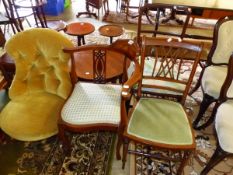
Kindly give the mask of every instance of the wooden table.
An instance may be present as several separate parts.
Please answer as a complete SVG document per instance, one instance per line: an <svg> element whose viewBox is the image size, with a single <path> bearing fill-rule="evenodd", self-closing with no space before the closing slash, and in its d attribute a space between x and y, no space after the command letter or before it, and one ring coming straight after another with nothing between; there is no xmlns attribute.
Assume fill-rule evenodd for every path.
<svg viewBox="0 0 233 175"><path fill-rule="evenodd" d="M84 80L93 80L93 50L88 50L88 51L76 53L75 58L76 75L80 78ZM112 51L108 51L106 55L107 62L106 63L106 79L109 80L119 78L123 73L123 69L124 61L125 57L121 54ZM127 63L127 67L129 66L130 62L129 60Z"/></svg>
<svg viewBox="0 0 233 175"><path fill-rule="evenodd" d="M101 26L99 29L99 33L104 36L110 37L110 43L111 45L113 41L113 37L116 37L122 35L124 30L123 31L123 27L119 25L103 25L105 26Z"/></svg>
<svg viewBox="0 0 233 175"><path fill-rule="evenodd" d="M89 34L93 32L94 32L95 28L91 23L85 22L76 22L68 24L65 30L65 33L69 35L76 36L77 36L77 44L78 46L85 45L85 41L84 36Z"/></svg>
<svg viewBox="0 0 233 175"><path fill-rule="evenodd" d="M145 3L144 8L144 12L148 7L148 9L154 5L167 6L175 7L183 7L192 9L195 8L202 9L217 10L222 11L220 10L233 11L233 5L232 1L220 0L197 0L193 1L189 0L152 0L152 3ZM186 30L188 26L188 25L187 21L183 26L183 28L182 37L186 38L203 39L207 39L211 40L213 39L212 37L208 37L197 35L191 35L186 33ZM159 15L156 15L156 21L159 21ZM189 18L191 13L187 14L188 20Z"/></svg>

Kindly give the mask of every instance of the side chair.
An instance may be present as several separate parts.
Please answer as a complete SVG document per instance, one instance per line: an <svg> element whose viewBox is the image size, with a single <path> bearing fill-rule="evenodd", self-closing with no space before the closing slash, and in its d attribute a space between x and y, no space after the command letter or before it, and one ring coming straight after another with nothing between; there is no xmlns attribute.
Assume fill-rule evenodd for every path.
<svg viewBox="0 0 233 175"><path fill-rule="evenodd" d="M229 67L226 80L225 79L224 84L221 89L220 93L216 107L216 112L213 117L214 117L214 128L216 133L217 141L216 149L214 153L210 159L207 163L205 167L200 174L201 175L207 175L210 170L216 165L226 158L228 157L232 157L233 155L233 121L233 115L232 117L233 109L233 99L231 95L230 97L230 92L232 88L233 76L233 55L232 53L229 62Z"/></svg>
<svg viewBox="0 0 233 175"><path fill-rule="evenodd" d="M70 76L69 63L70 55L65 53L61 50L66 47L75 47L70 40L60 33L50 29L38 28L33 28L16 34L8 40L5 46L6 51L15 62L16 70L13 80L8 92L10 100L0 113L0 128L8 135L15 139L23 141L36 141L50 137L58 133L57 121L63 106L72 89L72 85Z"/></svg>
<svg viewBox="0 0 233 175"><path fill-rule="evenodd" d="M131 40L118 40L110 45L99 45L81 46L76 48L64 49L64 52L71 54L72 75L73 91L63 107L58 123L59 131L59 136L63 144L63 147L67 154L71 152L71 146L70 141L66 134L69 132L84 132L104 130L117 132L119 137L121 137L122 131L122 125L126 109L125 101L127 101L130 97L126 95L131 89L134 84L137 83L140 78L140 69L139 64L136 59L137 45ZM90 69L85 69L82 71L90 75L90 79L85 81L77 76L78 61L75 59L90 52L90 60L87 56L80 60L86 64L91 64ZM120 78L119 77L107 79L109 72L114 71L116 67L115 63L109 61L113 55L114 60L122 62L122 66L120 80L115 80ZM129 75L127 70L128 66L134 64L134 70ZM120 159L120 155L118 151L117 158ZM91 62L93 63L87 62L88 58ZM120 147L121 143L116 146ZM78 67L81 69L84 67Z"/></svg>
<svg viewBox="0 0 233 175"><path fill-rule="evenodd" d="M199 112L196 118L193 123L193 129L203 129L210 125L214 121L214 117L216 110L216 104L211 115L207 120L203 120L205 119L204 115L206 111L210 105L218 100L220 93L220 91L227 76L227 71L229 67L229 59L231 54L233 50L232 48L233 40L233 33L232 29L233 25L233 16L228 16L230 17L220 18L217 22L214 29L213 42L212 46L208 55L206 64L203 68L199 78L196 85L189 94L194 93L200 86L203 93L203 98L200 107ZM232 90L229 90L229 96L233 96Z"/></svg>
<svg viewBox="0 0 233 175"><path fill-rule="evenodd" d="M7 0L7 1L11 1L12 6L16 8L17 9L22 9L26 10L31 11L33 16L34 16L34 26L32 27L45 28L49 28L58 31L64 30L66 26L66 23L62 20L47 20L47 19L44 12L44 6L46 2L46 0L14 0L16 1L11 0ZM21 27L23 28L22 24ZM17 10L16 11L17 13Z"/></svg>
<svg viewBox="0 0 233 175"><path fill-rule="evenodd" d="M22 23L25 19L30 27L31 26L27 18L28 17L33 15L33 14L32 10L24 8L17 8L15 5L15 1L13 0L2 0L3 5L5 10L5 16L8 18L14 34L16 33L24 30Z"/></svg>
<svg viewBox="0 0 233 175"><path fill-rule="evenodd" d="M147 37L143 36L142 41L141 70L142 78L139 82L138 91L136 97L137 101L133 108L129 113L128 117L124 118L124 127L123 140L119 140L123 137L118 137L118 142L123 142L123 156L122 160L124 169L125 165L126 159L128 153L144 156L150 159L157 159L167 163L171 166L171 162L179 164L176 167L176 174L181 174L185 165L187 162L190 155L195 149L195 140L193 131L189 120L184 108L184 104L199 60L202 47L191 43L160 39L153 37ZM146 57L146 53L148 46L152 47L151 51L154 53L155 62L158 62L157 67L153 71L153 76L146 76L143 74ZM161 90L171 91L182 94L180 101L174 100L171 98L164 98L160 96L151 94L145 96L142 90L145 86L156 91ZM197 55L193 60L188 73L185 78L181 76L185 71L185 60L186 56L189 52L193 52ZM137 149L133 150L128 148L130 142L143 145L148 149ZM163 151L166 153L157 152L153 155L153 151L158 150ZM170 174L174 173L171 167L170 168ZM175 86L165 86L173 83ZM147 82L145 85L144 78Z"/></svg>

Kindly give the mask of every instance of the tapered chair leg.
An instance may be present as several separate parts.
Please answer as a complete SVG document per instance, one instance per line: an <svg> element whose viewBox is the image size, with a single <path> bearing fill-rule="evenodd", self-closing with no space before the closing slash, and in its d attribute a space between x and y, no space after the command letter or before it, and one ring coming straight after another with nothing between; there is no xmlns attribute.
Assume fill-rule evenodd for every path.
<svg viewBox="0 0 233 175"><path fill-rule="evenodd" d="M123 149L123 153L122 164L122 169L126 168L125 167L126 160L127 156L129 143L128 139L124 139Z"/></svg>
<svg viewBox="0 0 233 175"><path fill-rule="evenodd" d="M188 161L190 157L191 153L191 151L185 151L180 165L177 171L177 175L181 175L184 169L184 168Z"/></svg>
<svg viewBox="0 0 233 175"><path fill-rule="evenodd" d="M59 128L59 133L58 134L59 138L62 142L63 149L66 155L70 155L71 153L71 145L66 135L65 136L65 131L63 127L61 126L57 127Z"/></svg>
<svg viewBox="0 0 233 175"><path fill-rule="evenodd" d="M122 142L121 138L118 138L117 144L116 147L116 156L117 160L121 160L120 147L121 149Z"/></svg>
<svg viewBox="0 0 233 175"><path fill-rule="evenodd" d="M220 146L218 145L213 155L205 167L200 174L201 175L207 175L208 172L216 165L226 157L229 155L230 155L230 154L222 150Z"/></svg>
<svg viewBox="0 0 233 175"><path fill-rule="evenodd" d="M117 160L120 160L121 158L120 150L123 142L123 134L122 136L123 132L123 128L120 126L118 130L118 134L119 132L118 137L116 148L116 156Z"/></svg>
<svg viewBox="0 0 233 175"><path fill-rule="evenodd" d="M199 126L198 125L199 123L206 111L210 104L216 101L215 99L207 94L204 94L202 102L201 101L199 112L195 120L192 125L194 129L195 129L199 130L204 128L205 127Z"/></svg>
<svg viewBox="0 0 233 175"><path fill-rule="evenodd" d="M196 129L202 130L200 129L204 129L213 123L215 119L216 111L217 113L218 104L216 103L214 107L211 115L207 121L203 124Z"/></svg>

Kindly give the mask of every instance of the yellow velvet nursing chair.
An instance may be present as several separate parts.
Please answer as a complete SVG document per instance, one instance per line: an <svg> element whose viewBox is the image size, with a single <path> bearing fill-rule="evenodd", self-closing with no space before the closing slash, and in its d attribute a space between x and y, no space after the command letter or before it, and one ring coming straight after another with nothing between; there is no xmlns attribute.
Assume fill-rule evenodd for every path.
<svg viewBox="0 0 233 175"><path fill-rule="evenodd" d="M195 149L195 141L192 128L184 108L183 106L199 60L202 47L199 45L171 40L160 39L153 37L142 37L142 46L141 67L142 79L139 83L137 97L137 101L128 117L122 120L126 121L124 130L123 139L124 144L123 151L123 169L125 165L127 153L133 153L140 156L150 157L148 163L155 159L156 159L170 166L170 172L165 174L181 174L186 163L190 155ZM151 66L157 63L153 70L153 73L145 76L144 67L149 45L154 56L154 62L151 62ZM187 68L185 59L192 51L196 56L191 64L187 76L182 76ZM163 91L176 93L180 95L181 99L178 101L171 98L164 98L160 95ZM129 143L130 142L143 145L143 149L128 149ZM147 88L156 93L152 94L152 93L146 95L142 91L143 88ZM152 164L147 165L152 167Z"/></svg>
<svg viewBox="0 0 233 175"><path fill-rule="evenodd" d="M72 89L72 85L70 80L69 67L68 63L70 58L68 54L64 53L62 49L65 47L73 47L71 41L61 34L53 30L49 29L36 28L24 31L16 34L6 43L5 47L6 51L14 61L16 65L16 72L11 86L9 90L10 101L0 113L0 128L7 134L13 138L24 141L34 141L46 138L56 134L58 132L57 125L57 120L60 114L61 109L66 99L69 95Z"/></svg>

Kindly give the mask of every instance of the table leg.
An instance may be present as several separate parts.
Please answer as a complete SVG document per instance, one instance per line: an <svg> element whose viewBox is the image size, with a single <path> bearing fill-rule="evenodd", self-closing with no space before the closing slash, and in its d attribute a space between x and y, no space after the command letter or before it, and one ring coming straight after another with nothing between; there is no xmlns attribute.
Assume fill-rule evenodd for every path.
<svg viewBox="0 0 233 175"><path fill-rule="evenodd" d="M113 37L111 36L110 36L110 43L111 45L113 41Z"/></svg>
<svg viewBox="0 0 233 175"><path fill-rule="evenodd" d="M77 36L77 45L80 46L81 46L81 44L82 36Z"/></svg>
<svg viewBox="0 0 233 175"><path fill-rule="evenodd" d="M85 45L85 39L83 35L82 38L83 45Z"/></svg>

